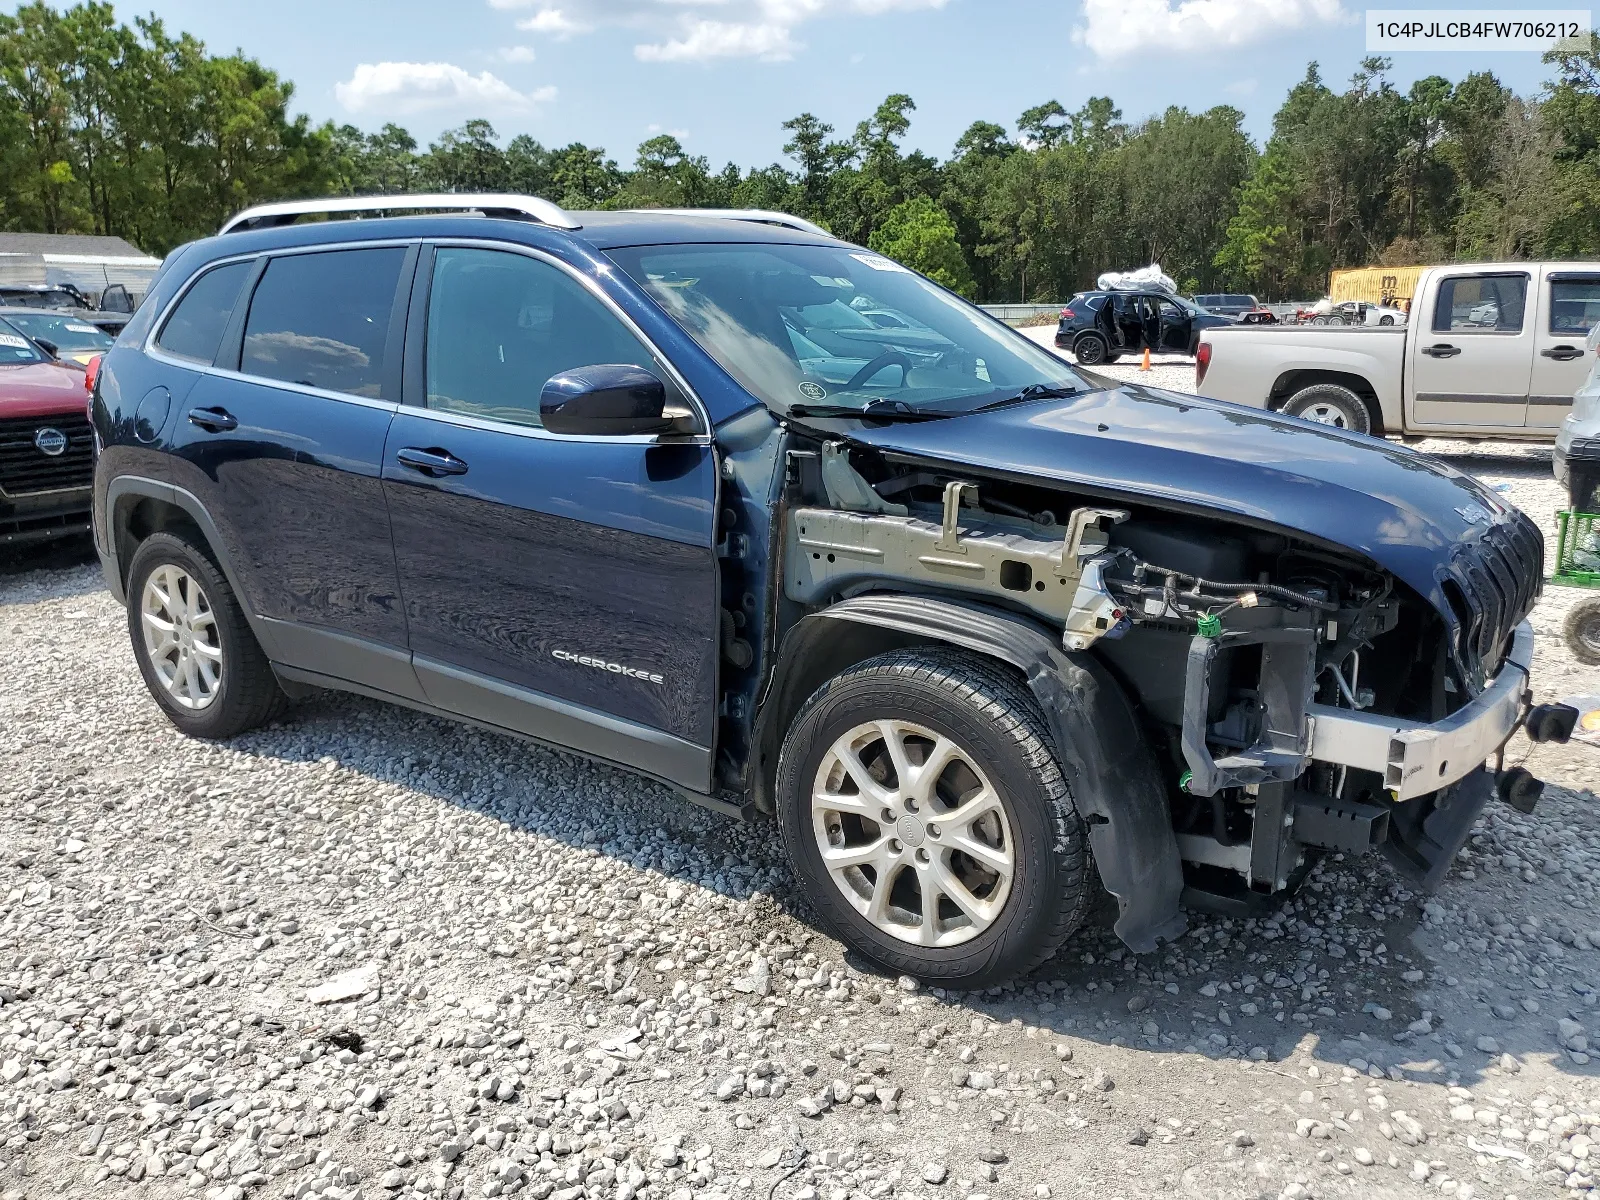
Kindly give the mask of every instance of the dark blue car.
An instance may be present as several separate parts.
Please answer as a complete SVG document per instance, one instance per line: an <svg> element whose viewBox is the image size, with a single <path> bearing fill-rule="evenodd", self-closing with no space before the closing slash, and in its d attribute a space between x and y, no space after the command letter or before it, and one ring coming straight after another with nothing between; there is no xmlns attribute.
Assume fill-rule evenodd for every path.
<svg viewBox="0 0 1600 1200"><path fill-rule="evenodd" d="M1119 899L1118 934L1140 951L1184 928L1179 896L1244 912L1295 885L1321 853L1378 849L1420 887L1436 885L1498 781L1483 765L1523 721L1542 545L1532 522L1466 476L1399 446L1267 413L1091 377L905 267L780 213L572 213L532 198L436 196L281 203L241 213L218 236L177 249L104 362L93 391L95 533L109 587L127 602L132 649L155 701L186 734L226 739L276 717L309 689L343 688L627 766L726 813L777 821L803 894L839 936L891 969L960 988L993 984L1042 962L1084 919L1096 877ZM1507 772L1500 793L1529 808L1538 784Z"/></svg>

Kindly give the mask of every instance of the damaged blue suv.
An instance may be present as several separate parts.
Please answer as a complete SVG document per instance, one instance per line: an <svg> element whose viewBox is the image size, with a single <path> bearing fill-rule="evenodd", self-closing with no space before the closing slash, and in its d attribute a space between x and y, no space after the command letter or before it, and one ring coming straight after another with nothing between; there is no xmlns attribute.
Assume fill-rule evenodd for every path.
<svg viewBox="0 0 1600 1200"><path fill-rule="evenodd" d="M1294 887L1322 853L1378 851L1419 887L1434 887L1494 793L1531 809L1538 782L1485 766L1528 717L1529 612L1541 588L1542 541L1532 522L1465 475L1402 447L1269 413L1108 380L1073 367L929 280L792 216L759 212L570 213L528 196L417 196L294 202L241 212L217 236L176 250L100 369L91 406L97 446L93 523L108 585L126 602L132 650L156 704L188 735L224 739L272 719L312 688L344 689L562 748L638 771L729 815L776 820L804 898L842 939L889 969L953 987L989 986L1036 966L1074 933L1100 884L1117 898L1116 932L1137 951L1183 931L1183 905L1247 911Z"/></svg>

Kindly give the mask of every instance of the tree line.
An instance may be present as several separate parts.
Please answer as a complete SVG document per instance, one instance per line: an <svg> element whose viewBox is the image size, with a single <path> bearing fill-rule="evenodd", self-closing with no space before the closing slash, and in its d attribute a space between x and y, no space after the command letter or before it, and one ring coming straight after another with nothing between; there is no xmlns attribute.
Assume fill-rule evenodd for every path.
<svg viewBox="0 0 1600 1200"><path fill-rule="evenodd" d="M0 229L116 234L155 254L214 231L228 215L254 202L322 194L505 191L542 195L572 209L717 206L779 209L801 214L983 301L1061 301L1103 272L1157 261L1188 291L1246 290L1272 299L1321 295L1333 267L1600 254L1600 35L1545 55L1552 76L1538 97L1519 97L1488 72L1422 79L1403 92L1387 80L1388 61L1369 57L1341 91L1325 83L1315 62L1289 92L1259 150L1243 131L1243 113L1226 105L1195 113L1176 105L1149 119L1128 122L1110 97L1094 97L1074 112L1051 100L1023 112L1011 127L979 119L964 132L944 161L903 147L917 106L909 95L892 94L852 130L839 130L807 112L783 123L785 162L717 170L668 134L645 140L626 169L597 146L547 147L526 134L503 141L488 120L469 120L424 148L394 123L374 133L290 114L293 84L241 52L221 57L153 17L118 23L110 4L84 3L62 11L34 2L0 18Z"/></svg>

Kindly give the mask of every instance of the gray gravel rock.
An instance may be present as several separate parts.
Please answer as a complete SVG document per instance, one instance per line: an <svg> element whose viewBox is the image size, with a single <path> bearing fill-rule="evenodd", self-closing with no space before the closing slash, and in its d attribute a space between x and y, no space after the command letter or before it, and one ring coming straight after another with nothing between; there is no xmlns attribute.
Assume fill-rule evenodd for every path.
<svg viewBox="0 0 1600 1200"><path fill-rule="evenodd" d="M1548 1196L1587 1186L1600 1117L1586 1030L1600 998L1600 822L1592 751L1544 746L1527 763L1551 785L1533 818L1495 804L1483 815L1438 896L1419 897L1380 859L1327 855L1294 898L1249 919L1190 913L1190 932L1148 956L1127 954L1099 912L1056 959L1014 986L966 996L877 973L808 923L769 823L730 823L624 772L354 697L325 694L300 703L276 725L219 745L179 738L150 703L128 653L126 625L88 561L46 568L0 567L0 990L0 1200L65 1197L326 1198L521 1196L537 1200L766 1200L891 1200L929 1196L1164 1195L1398 1195L1420 1160L1431 1194ZM1507 492L1547 527L1558 498L1541 448L1432 443ZM1540 699L1593 688L1557 636L1571 594L1549 588L1534 613ZM1149 382L1180 385L1193 367L1158 361Z"/></svg>

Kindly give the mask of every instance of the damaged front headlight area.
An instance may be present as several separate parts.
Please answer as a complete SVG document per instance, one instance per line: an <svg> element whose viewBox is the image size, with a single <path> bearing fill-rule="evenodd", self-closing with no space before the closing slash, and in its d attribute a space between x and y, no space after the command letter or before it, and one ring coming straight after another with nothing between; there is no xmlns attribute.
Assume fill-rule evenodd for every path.
<svg viewBox="0 0 1600 1200"><path fill-rule="evenodd" d="M1426 600L1358 556L1275 532L1135 505L1119 505L912 464L877 464L868 484L839 443L827 443L801 469L815 483L785 515L784 594L807 608L884 589L948 596L1021 613L1055 631L1063 651L1098 658L1135 703L1142 729L1168 783L1170 815L1190 901L1242 912L1293 886L1321 853L1381 850L1407 878L1427 889L1437 885L1495 786L1483 764L1501 749L1526 714L1526 672L1532 640L1508 631L1491 678L1466 681L1455 662L1462 637Z"/></svg>

